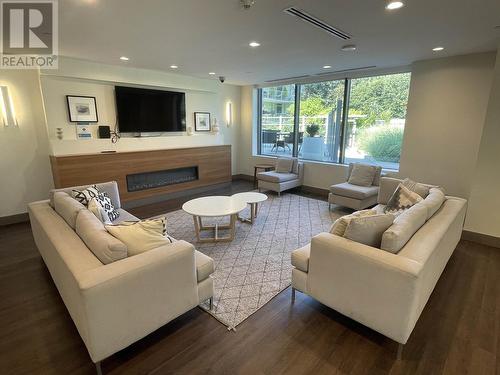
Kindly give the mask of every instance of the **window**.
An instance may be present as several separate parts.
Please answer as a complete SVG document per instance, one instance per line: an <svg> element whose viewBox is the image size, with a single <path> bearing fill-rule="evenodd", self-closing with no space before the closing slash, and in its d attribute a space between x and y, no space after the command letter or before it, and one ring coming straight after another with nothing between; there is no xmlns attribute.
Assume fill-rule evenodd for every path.
<svg viewBox="0 0 500 375"><path fill-rule="evenodd" d="M410 72L370 77L329 81L308 84L271 87L261 89L259 99L260 114L259 121L259 155L293 155L305 160L339 163L361 162L383 166L388 169L399 169L399 165L409 91Z"/></svg>

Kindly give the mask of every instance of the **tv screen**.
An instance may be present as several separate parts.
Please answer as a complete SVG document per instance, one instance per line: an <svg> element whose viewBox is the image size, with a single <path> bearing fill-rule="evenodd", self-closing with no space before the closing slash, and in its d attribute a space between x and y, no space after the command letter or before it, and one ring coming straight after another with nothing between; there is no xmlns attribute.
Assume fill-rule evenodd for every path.
<svg viewBox="0 0 500 375"><path fill-rule="evenodd" d="M128 133L167 132L180 132L186 130L185 102L185 94L180 92L175 92L147 89L129 87L116 86L115 91L118 122L119 132Z"/></svg>

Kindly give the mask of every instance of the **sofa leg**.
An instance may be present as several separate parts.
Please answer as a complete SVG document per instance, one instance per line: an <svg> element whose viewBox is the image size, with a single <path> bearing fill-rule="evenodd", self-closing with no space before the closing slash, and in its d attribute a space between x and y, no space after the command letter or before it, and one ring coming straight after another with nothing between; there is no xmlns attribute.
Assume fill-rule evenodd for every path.
<svg viewBox="0 0 500 375"><path fill-rule="evenodd" d="M97 362L95 363L96 371L97 375L102 375L101 362L100 360L99 362Z"/></svg>
<svg viewBox="0 0 500 375"><path fill-rule="evenodd" d="M295 302L296 294L296 289L292 287L291 302L293 303Z"/></svg>
<svg viewBox="0 0 500 375"><path fill-rule="evenodd" d="M402 360L403 351L404 345L399 343L398 344L397 355L397 359L398 361Z"/></svg>

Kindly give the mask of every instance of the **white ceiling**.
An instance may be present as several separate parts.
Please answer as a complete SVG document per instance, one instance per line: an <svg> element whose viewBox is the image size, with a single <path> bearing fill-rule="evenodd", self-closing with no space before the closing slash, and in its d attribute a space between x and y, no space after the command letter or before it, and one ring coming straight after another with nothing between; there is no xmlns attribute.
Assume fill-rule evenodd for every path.
<svg viewBox="0 0 500 375"><path fill-rule="evenodd" d="M385 10L385 0L258 0L250 10L243 10L237 0L59 0L60 55L106 63L169 71L172 64L178 65L177 73L206 78L211 71L227 77L227 82L237 84L263 83L267 80L325 72L322 65L332 65L331 71L367 66L388 67L406 65L417 60L476 52L495 50L500 36L500 10L500 0L405 0L406 7L392 12ZM292 16L283 13L283 8L295 6L352 35L358 50L353 53L340 52L340 48L345 42ZM247 44L253 40L260 41L261 47L251 49ZM439 53L432 52L432 47L443 45L445 50ZM121 62L119 56L128 56L131 61Z"/></svg>

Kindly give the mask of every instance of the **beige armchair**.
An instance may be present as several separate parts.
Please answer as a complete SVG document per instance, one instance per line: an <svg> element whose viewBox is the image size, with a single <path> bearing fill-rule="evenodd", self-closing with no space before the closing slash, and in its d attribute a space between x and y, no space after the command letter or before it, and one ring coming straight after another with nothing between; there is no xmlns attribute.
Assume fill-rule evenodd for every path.
<svg viewBox="0 0 500 375"><path fill-rule="evenodd" d="M282 191L288 190L302 185L304 176L304 164L296 158L277 158L276 165L282 160L293 160L290 171L279 171L278 167L275 170L266 172L261 172L257 174L258 186L259 191L264 190L269 190L277 192L279 197Z"/></svg>
<svg viewBox="0 0 500 375"><path fill-rule="evenodd" d="M351 163L349 165L346 182L337 184L331 186L328 201L330 205L335 204L350 208L356 210L360 210L375 205L377 202L377 196L379 191L379 187L382 168L365 164ZM356 165L368 168L375 168L375 175L370 186L365 186L349 183L353 169Z"/></svg>

